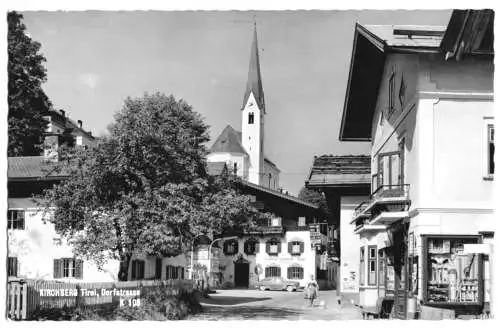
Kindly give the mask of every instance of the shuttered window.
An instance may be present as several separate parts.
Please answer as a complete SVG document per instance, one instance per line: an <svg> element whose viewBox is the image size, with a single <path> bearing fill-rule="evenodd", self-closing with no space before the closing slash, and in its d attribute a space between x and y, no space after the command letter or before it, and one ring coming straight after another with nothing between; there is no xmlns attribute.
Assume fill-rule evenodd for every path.
<svg viewBox="0 0 500 328"><path fill-rule="evenodd" d="M276 266L270 266L265 269L265 277L281 277L281 268Z"/></svg>
<svg viewBox="0 0 500 328"><path fill-rule="evenodd" d="M298 266L292 266L288 268L287 277L288 279L292 279L299 280L304 278L304 270L302 267Z"/></svg>
<svg viewBox="0 0 500 328"><path fill-rule="evenodd" d="M180 266L176 266L168 265L166 267L166 279L184 279L184 268Z"/></svg>
<svg viewBox="0 0 500 328"><path fill-rule="evenodd" d="M18 262L17 257L8 257L8 276L11 276L16 277L18 274Z"/></svg>
<svg viewBox="0 0 500 328"><path fill-rule="evenodd" d="M227 255L233 255L237 253L238 251L238 241L236 240L229 240L224 243L224 253Z"/></svg>
<svg viewBox="0 0 500 328"><path fill-rule="evenodd" d="M304 243L300 241L293 241L288 243L288 252L293 255L299 255L303 253L304 251Z"/></svg>
<svg viewBox="0 0 500 328"><path fill-rule="evenodd" d="M249 239L245 242L244 247L245 254L250 255L254 255L257 253L259 253L259 242L255 239L251 238L253 239Z"/></svg>
<svg viewBox="0 0 500 328"><path fill-rule="evenodd" d="M131 280L137 280L144 279L145 263L145 261L141 260L134 260L132 261Z"/></svg>
<svg viewBox="0 0 500 328"><path fill-rule="evenodd" d="M53 274L55 278L70 278L83 279L83 260L76 259L72 258L62 258L60 259L54 259Z"/></svg>
<svg viewBox="0 0 500 328"><path fill-rule="evenodd" d="M281 254L281 243L279 240L275 239L270 239L266 244L266 252L270 255L278 255L280 252Z"/></svg>

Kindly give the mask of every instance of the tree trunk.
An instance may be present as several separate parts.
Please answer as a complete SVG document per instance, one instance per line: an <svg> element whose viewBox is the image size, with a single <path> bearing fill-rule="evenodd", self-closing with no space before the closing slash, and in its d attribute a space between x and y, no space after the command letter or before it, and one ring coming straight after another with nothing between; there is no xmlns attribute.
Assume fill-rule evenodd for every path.
<svg viewBox="0 0 500 328"><path fill-rule="evenodd" d="M121 256L120 260L120 264L118 276L118 280L121 281L127 281L128 279L128 271L130 263L131 257L131 255L129 254L125 254Z"/></svg>

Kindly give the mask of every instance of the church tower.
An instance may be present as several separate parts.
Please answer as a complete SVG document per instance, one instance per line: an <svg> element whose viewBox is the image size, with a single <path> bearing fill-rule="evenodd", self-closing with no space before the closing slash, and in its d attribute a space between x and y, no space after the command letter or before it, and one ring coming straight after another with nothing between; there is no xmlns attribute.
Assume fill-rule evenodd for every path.
<svg viewBox="0 0 500 328"><path fill-rule="evenodd" d="M264 121L265 109L264 96L261 78L258 48L256 25L254 22L254 34L251 49L250 60L247 83L243 101L242 114L242 144L249 156L248 181L258 185L262 184L264 177Z"/></svg>

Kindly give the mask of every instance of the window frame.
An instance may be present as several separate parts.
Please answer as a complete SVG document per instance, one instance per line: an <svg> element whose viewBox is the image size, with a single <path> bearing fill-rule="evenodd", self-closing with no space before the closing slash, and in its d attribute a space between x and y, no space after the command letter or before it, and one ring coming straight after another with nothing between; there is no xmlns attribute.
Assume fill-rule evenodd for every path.
<svg viewBox="0 0 500 328"><path fill-rule="evenodd" d="M361 246L360 249L360 264L359 270L360 268L359 277L359 285L361 286L365 286L365 246Z"/></svg>
<svg viewBox="0 0 500 328"><path fill-rule="evenodd" d="M367 285L370 286L377 286L377 277L378 273L377 266L378 257L377 250L377 246L375 245L370 245L366 248L368 249L367 260ZM373 257L372 254L372 250L373 252Z"/></svg>
<svg viewBox="0 0 500 328"><path fill-rule="evenodd" d="M304 279L304 269L302 266L298 265L291 265L293 266L289 266L287 270L287 279L292 280L300 280Z"/></svg>
<svg viewBox="0 0 500 328"><path fill-rule="evenodd" d="M281 277L281 267L277 265L269 265L271 266L267 266L264 271L265 271L265 278L270 278ZM278 275L271 275L271 273L275 273Z"/></svg>
<svg viewBox="0 0 500 328"><path fill-rule="evenodd" d="M272 256L276 256L280 254L281 252L281 241L275 238L272 238L266 242L266 251L268 255ZM276 252L272 252L271 249L272 246L276 246Z"/></svg>
<svg viewBox="0 0 500 328"><path fill-rule="evenodd" d="M483 147L482 145L483 152L483 180L490 181L494 181L495 162L494 160L495 144L494 140L495 126L493 117L483 117Z"/></svg>
<svg viewBox="0 0 500 328"><path fill-rule="evenodd" d="M9 209L7 214L8 218L8 230L25 230L26 211L23 209ZM22 217L19 216L19 214L22 214Z"/></svg>
<svg viewBox="0 0 500 328"><path fill-rule="evenodd" d="M131 280L140 280L144 279L145 275L145 261L140 259L133 259L131 263Z"/></svg>
<svg viewBox="0 0 500 328"><path fill-rule="evenodd" d="M248 238L244 243L244 253L248 255L255 255L258 253L259 249L259 241L254 238ZM252 248L253 246L253 250Z"/></svg>

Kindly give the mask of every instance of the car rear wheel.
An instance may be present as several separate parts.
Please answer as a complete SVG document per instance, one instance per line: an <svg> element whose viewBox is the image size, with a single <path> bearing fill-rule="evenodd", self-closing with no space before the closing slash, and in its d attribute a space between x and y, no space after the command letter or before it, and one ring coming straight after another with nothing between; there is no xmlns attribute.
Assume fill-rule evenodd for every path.
<svg viewBox="0 0 500 328"><path fill-rule="evenodd" d="M296 289L292 286L287 286L286 290L289 292L294 292Z"/></svg>
<svg viewBox="0 0 500 328"><path fill-rule="evenodd" d="M261 291L265 291L267 289L265 287L261 286L260 289Z"/></svg>

